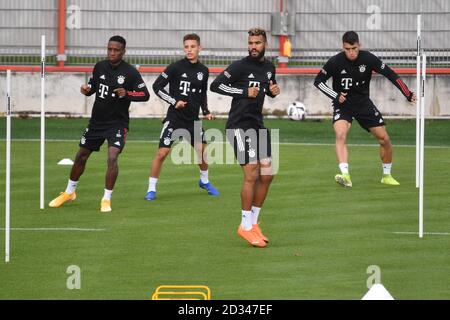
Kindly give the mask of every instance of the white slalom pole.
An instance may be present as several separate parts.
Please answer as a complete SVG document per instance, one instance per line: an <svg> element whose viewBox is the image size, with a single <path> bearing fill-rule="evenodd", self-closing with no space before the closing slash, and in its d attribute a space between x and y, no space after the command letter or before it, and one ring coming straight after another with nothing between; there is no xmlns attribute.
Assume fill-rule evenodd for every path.
<svg viewBox="0 0 450 320"><path fill-rule="evenodd" d="M420 13L417 17L417 45L416 68L416 93L417 97L416 106L416 188L419 188L419 171L420 163L419 165L420 157L420 112L421 90L421 76L420 67L421 61L420 63L421 57L421 16Z"/></svg>
<svg viewBox="0 0 450 320"><path fill-rule="evenodd" d="M42 35L41 38L41 124L40 147L40 209L44 209L44 204L45 168L45 107L45 35Z"/></svg>
<svg viewBox="0 0 450 320"><path fill-rule="evenodd" d="M424 142L425 120L425 93L426 71L426 56L424 53L422 56L422 85L420 111L420 121L421 119L420 126L420 154L419 189L419 237L422 238L424 229L423 224L423 200L424 178Z"/></svg>
<svg viewBox="0 0 450 320"><path fill-rule="evenodd" d="M7 70L6 81L6 179L5 183L6 187L5 194L5 262L9 262L10 258L10 169L11 147L11 70Z"/></svg>

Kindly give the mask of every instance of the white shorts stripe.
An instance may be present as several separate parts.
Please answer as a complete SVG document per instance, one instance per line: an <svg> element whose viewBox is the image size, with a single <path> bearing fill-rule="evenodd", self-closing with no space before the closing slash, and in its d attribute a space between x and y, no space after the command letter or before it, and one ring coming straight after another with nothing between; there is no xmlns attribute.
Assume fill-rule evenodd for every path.
<svg viewBox="0 0 450 320"><path fill-rule="evenodd" d="M246 150L245 149L244 142L243 142L240 134L240 130L238 129L235 130L235 135L237 143L238 151L242 152Z"/></svg>
<svg viewBox="0 0 450 320"><path fill-rule="evenodd" d="M161 129L160 139L161 139L165 130L168 126L170 122L171 121L166 121L163 126L162 131Z"/></svg>

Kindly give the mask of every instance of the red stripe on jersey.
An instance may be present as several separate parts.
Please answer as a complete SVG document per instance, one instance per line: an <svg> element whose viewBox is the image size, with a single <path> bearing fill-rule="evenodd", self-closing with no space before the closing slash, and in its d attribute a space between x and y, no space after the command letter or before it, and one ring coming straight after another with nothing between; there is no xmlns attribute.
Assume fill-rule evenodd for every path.
<svg viewBox="0 0 450 320"><path fill-rule="evenodd" d="M141 91L140 92L132 91L127 91L127 94L130 96L138 97L143 96L145 96L145 92Z"/></svg>
<svg viewBox="0 0 450 320"><path fill-rule="evenodd" d="M410 95L410 91L401 79L400 78L396 80L397 83L400 87L402 91L405 96L409 96Z"/></svg>

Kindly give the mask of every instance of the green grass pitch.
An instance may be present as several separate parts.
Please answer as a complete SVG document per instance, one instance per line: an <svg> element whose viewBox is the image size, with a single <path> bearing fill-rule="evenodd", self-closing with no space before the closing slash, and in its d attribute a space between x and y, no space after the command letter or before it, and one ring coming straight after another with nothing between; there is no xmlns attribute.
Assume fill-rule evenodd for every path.
<svg viewBox="0 0 450 320"><path fill-rule="evenodd" d="M350 166L354 187L350 190L338 186L333 179L338 170L335 161L332 127L329 120L298 122L278 120L266 121L267 127L280 129L280 167L260 216L261 226L271 241L267 248L259 249L248 246L236 233L240 220L240 192L242 173L238 165L210 165L210 179L222 193L219 198L210 197L197 187L198 171L197 165L175 165L166 160L158 186L158 200L152 202L144 201L150 164L156 150L161 124L158 120L132 119L127 145L119 160L120 172L112 200L112 214L98 212L103 189L106 160L105 148L92 156L80 181L76 201L57 209L39 209L39 141L39 124L39 119L13 119L11 190L11 228L70 228L93 229L89 231L12 229L11 234L11 263L0 262L0 299L148 299L157 286L165 284L186 285L207 285L212 289L212 299L360 299L367 291L367 268L372 265L380 266L382 283L396 299L450 299L450 139L450 121L427 121L425 159L425 231L439 234L426 234L422 240L414 233L418 231L418 191L415 187L415 121L388 121L388 129L394 145L393 175L402 183L398 188L380 185L381 169L376 141L355 123L349 138ZM78 148L77 141L88 119L47 119L45 204L65 188L70 167L56 165L63 158L73 158ZM0 208L4 209L5 171L4 118L0 125ZM81 271L81 290L69 290L66 286L69 265L79 266ZM206 128L225 128L223 119L205 123ZM0 218L0 247L4 247L4 218Z"/></svg>

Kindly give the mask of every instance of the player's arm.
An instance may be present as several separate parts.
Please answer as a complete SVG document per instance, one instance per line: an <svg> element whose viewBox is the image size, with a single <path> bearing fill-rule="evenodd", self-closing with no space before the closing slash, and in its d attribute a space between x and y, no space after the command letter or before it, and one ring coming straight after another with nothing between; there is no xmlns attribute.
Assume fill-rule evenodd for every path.
<svg viewBox="0 0 450 320"><path fill-rule="evenodd" d="M241 74L240 69L238 64L232 63L228 68L218 75L214 81L210 84L210 90L217 93L233 97L244 98L249 96L249 89L250 88L240 88L235 86L235 82L239 79ZM257 90L252 88L250 90Z"/></svg>
<svg viewBox="0 0 450 320"><path fill-rule="evenodd" d="M319 72L316 77L314 81L314 86L318 88L321 92L331 99L334 100L338 100L340 95L326 84L327 80L331 77L332 66L330 60L329 60Z"/></svg>
<svg viewBox="0 0 450 320"><path fill-rule="evenodd" d="M156 95L160 98L168 103L174 107L177 103L176 99L170 95L170 93L165 90L165 88L170 81L170 79L172 75L172 68L170 64L158 77L153 84L153 90Z"/></svg>
<svg viewBox="0 0 450 320"><path fill-rule="evenodd" d="M130 101L141 102L149 101L150 95L145 83L142 78L139 72L136 69L134 79L132 86L132 90L126 91L126 93L125 98Z"/></svg>
<svg viewBox="0 0 450 320"><path fill-rule="evenodd" d="M372 69L378 73L381 74L387 78L400 90L407 100L411 102L415 102L416 98L415 94L411 91L398 75L386 64L379 59L379 58L372 54L371 57Z"/></svg>
<svg viewBox="0 0 450 320"><path fill-rule="evenodd" d="M206 119L210 120L214 117L213 116L209 110L208 108L208 104L207 95L208 85L209 71L207 71L205 77L202 87L202 97L201 95L202 101L200 107L201 107L202 113L205 117Z"/></svg>
<svg viewBox="0 0 450 320"><path fill-rule="evenodd" d="M270 77L269 84L269 89L270 90L266 91L266 95L273 98L280 94L280 89L277 83L275 76L276 71L277 70L273 69L271 79Z"/></svg>
<svg viewBox="0 0 450 320"><path fill-rule="evenodd" d="M80 89L80 92L85 95L88 96L90 96L96 92L97 88L97 74L98 72L97 67L98 69L97 64L94 68L92 76L89 80L87 85L82 85Z"/></svg>

